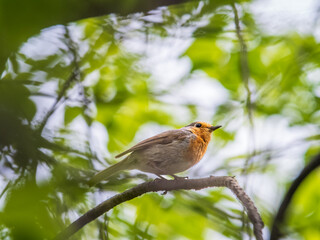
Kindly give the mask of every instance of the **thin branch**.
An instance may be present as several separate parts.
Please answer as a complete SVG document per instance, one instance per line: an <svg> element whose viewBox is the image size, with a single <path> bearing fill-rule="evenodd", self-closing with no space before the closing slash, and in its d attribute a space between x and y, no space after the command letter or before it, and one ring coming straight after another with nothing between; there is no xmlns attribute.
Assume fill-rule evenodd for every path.
<svg viewBox="0 0 320 240"><path fill-rule="evenodd" d="M293 182L285 196L282 202L274 219L271 231L270 240L276 240L280 238L282 234L280 230L282 227L284 219L286 215L286 212L289 206L293 196L296 191L301 184L308 175L314 170L320 166L320 153L314 157L312 161L307 165L304 168L299 175Z"/></svg>
<svg viewBox="0 0 320 240"><path fill-rule="evenodd" d="M247 53L247 47L244 38L243 38L240 26L240 22L237 9L234 2L232 2L232 7L234 15L234 21L236 29L236 33L239 41L240 47L240 66L241 76L242 80L244 83L245 88L248 94L248 98L250 98L251 94L251 92L249 88L249 81L250 73L248 64ZM252 102L250 101L247 103L249 104Z"/></svg>
<svg viewBox="0 0 320 240"><path fill-rule="evenodd" d="M54 112L55 112L58 107L62 102L63 97L64 97L66 92L70 86L72 82L76 81L79 78L80 74L80 70L78 62L79 62L79 57L76 50L75 44L72 40L67 26L65 26L65 34L66 44L68 48L72 55L73 60L72 58L73 69L69 77L64 83L54 103L43 119L37 130L41 134L47 122Z"/></svg>
<svg viewBox="0 0 320 240"><path fill-rule="evenodd" d="M247 93L246 106L248 113L248 118L250 125L251 130L250 133L250 139L253 141L249 144L253 146L253 150L251 156L248 157L245 163L244 169L243 170L243 174L246 174L250 160L254 154L255 150L254 144L255 144L254 126L253 113L252 93L249 86L250 71L248 63L248 55L246 43L241 32L240 21L237 9L235 5L234 0L231 5L233 10L234 16L234 22L236 30L237 37L239 41L240 47L240 58L239 62L240 66L241 78Z"/></svg>
<svg viewBox="0 0 320 240"><path fill-rule="evenodd" d="M250 126L249 133L250 139L248 147L249 154L245 161L244 166L242 171L242 175L246 175L248 171L249 166L251 162L251 160L255 154L255 139L254 128L253 113L252 108L253 110L252 97L251 99L252 94L249 85L250 72L248 64L248 56L246 43L241 32L240 21L237 9L234 0L231 4L234 15L234 22L236 30L237 37L240 45L240 57L239 61L241 77L243 83L246 91L247 92L246 107L248 114L248 118ZM243 211L243 228L248 224L245 220ZM247 183L247 178L245 178L244 185L244 189L246 189ZM252 145L252 150L249 149Z"/></svg>
<svg viewBox="0 0 320 240"><path fill-rule="evenodd" d="M227 176L216 177L210 176L211 177L196 179L185 179L173 180L157 179L153 181L144 183L125 191L125 192L118 194L103 202L80 217L56 236L55 240L67 239L78 231L87 224L121 203L125 202L149 192L180 190L182 189L189 190L193 189L198 190L210 187L227 187L235 194L247 211L249 218L253 224L254 232L257 240L263 240L262 234L263 222L253 202L240 186L235 178Z"/></svg>
<svg viewBox="0 0 320 240"><path fill-rule="evenodd" d="M11 186L12 185L11 182L10 180L0 194L0 200L2 197Z"/></svg>
<svg viewBox="0 0 320 240"><path fill-rule="evenodd" d="M4 195L12 186L16 186L21 180L25 175L24 175L26 171L26 167L24 165L23 167L19 169L19 177L13 181L9 180L6 186L3 190L0 195L0 200Z"/></svg>

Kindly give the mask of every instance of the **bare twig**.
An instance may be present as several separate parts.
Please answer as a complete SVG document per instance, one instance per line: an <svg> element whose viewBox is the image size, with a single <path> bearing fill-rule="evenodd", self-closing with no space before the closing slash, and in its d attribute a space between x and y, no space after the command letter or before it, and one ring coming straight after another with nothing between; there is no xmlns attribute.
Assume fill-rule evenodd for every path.
<svg viewBox="0 0 320 240"><path fill-rule="evenodd" d="M64 97L66 92L70 86L72 82L76 81L79 78L80 74L80 70L78 62L79 62L79 57L76 50L75 44L72 40L67 26L65 26L65 37L67 41L66 44L68 48L72 55L72 59L73 69L69 77L64 83L60 91L59 92L57 97L54 103L43 119L41 123L38 128L40 135L47 122L51 116L62 102L63 97Z"/></svg>
<svg viewBox="0 0 320 240"><path fill-rule="evenodd" d="M254 129L253 112L252 93L249 86L250 71L248 63L248 52L246 43L242 35L240 26L240 22L238 12L234 2L231 4L234 15L234 22L236 29L236 31L240 46L240 60L239 62L240 66L241 78L247 93L246 107L248 112L248 118L250 125L251 129L251 133L250 135L252 140L252 144L254 147ZM246 172L249 162L250 158L248 158L245 164L244 172L245 170ZM255 149L253 146L253 156Z"/></svg>
<svg viewBox="0 0 320 240"><path fill-rule="evenodd" d="M247 93L246 103L246 107L248 114L248 118L250 126L249 133L250 139L248 148L249 154L245 161L244 166L242 171L242 175L246 175L251 161L255 155L255 139L254 128L253 113L252 108L253 110L252 97L251 99L252 94L249 85L250 72L248 64L248 59L247 48L246 43L243 37L240 26L240 21L237 9L233 0L231 4L234 15L234 21L236 32L240 47L240 58L239 62L240 68L241 78ZM244 217L244 211L243 214L243 229L247 224ZM244 185L244 189L246 189L247 183L247 178L245 178Z"/></svg>
<svg viewBox="0 0 320 240"><path fill-rule="evenodd" d="M240 47L240 65L241 77L248 95L247 97L250 99L251 97L251 92L249 86L249 81L250 73L248 64L247 53L247 47L243 37L242 34L240 26L240 22L237 9L234 2L232 2L232 7L234 15L234 21L236 29L236 33L239 41ZM250 101L249 100L247 104L249 104L252 102Z"/></svg>
<svg viewBox="0 0 320 240"><path fill-rule="evenodd" d="M248 114L248 118L250 125L250 135L251 141L250 145L254 147L253 148L252 154L250 154L246 160L245 165L243 170L243 174L246 174L248 167L250 159L254 156L255 148L254 123L253 116L253 112L252 93L250 89L249 84L250 72L248 64L248 56L246 43L243 37L240 26L240 22L237 9L234 2L233 1L231 5L233 10L234 16L234 22L236 30L237 37L239 41L240 49L240 60L239 62L240 66L241 78L242 80L247 93L246 106Z"/></svg>
<svg viewBox="0 0 320 240"><path fill-rule="evenodd" d="M301 172L299 175L293 182L285 196L282 202L274 219L271 231L270 240L276 240L280 238L282 234L280 230L282 226L285 216L286 212L294 194L300 185L307 176L314 170L320 166L320 152L319 154L315 156L311 162L307 165L305 167Z"/></svg>
<svg viewBox="0 0 320 240"><path fill-rule="evenodd" d="M11 181L7 181L9 182L7 184L0 194L0 200L5 193L11 186L11 184L12 186Z"/></svg>
<svg viewBox="0 0 320 240"><path fill-rule="evenodd" d="M225 176L217 177L209 176L211 177L196 179L185 179L173 180L157 179L153 181L144 183L125 191L125 192L118 194L103 202L80 217L56 236L55 240L67 239L87 224L121 203L125 202L149 192L181 190L182 189L189 190L193 189L198 190L209 187L227 187L235 194L247 211L249 218L253 224L254 232L257 240L263 240L262 234L263 222L253 202L239 185L237 181L234 177Z"/></svg>

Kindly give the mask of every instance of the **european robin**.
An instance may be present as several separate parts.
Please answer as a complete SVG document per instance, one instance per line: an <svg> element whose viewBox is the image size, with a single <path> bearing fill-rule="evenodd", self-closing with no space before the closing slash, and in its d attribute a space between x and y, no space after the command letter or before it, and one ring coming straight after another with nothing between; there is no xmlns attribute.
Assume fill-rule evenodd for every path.
<svg viewBox="0 0 320 240"><path fill-rule="evenodd" d="M142 141L125 151L116 156L116 158L129 154L126 158L95 175L90 181L90 185L93 185L103 180L107 179L121 170L126 170L137 169L144 172L153 173L162 178L161 175L170 175L176 178L178 177L173 174L185 171L200 161L205 153L213 131L221 127L222 126L213 126L207 123L199 121L200 122L194 122L180 129L166 131Z"/></svg>

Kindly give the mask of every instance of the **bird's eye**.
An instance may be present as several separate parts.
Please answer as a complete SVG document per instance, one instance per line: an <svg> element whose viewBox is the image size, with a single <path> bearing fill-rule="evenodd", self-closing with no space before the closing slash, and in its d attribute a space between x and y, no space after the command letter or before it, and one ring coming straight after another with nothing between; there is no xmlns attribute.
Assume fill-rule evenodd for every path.
<svg viewBox="0 0 320 240"><path fill-rule="evenodd" d="M196 127L200 128L202 125L201 123L196 123L195 126Z"/></svg>

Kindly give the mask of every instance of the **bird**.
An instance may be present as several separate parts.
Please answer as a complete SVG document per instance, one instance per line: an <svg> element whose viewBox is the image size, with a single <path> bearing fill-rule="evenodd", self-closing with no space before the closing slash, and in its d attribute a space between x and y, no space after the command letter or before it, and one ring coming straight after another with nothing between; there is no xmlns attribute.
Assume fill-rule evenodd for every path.
<svg viewBox="0 0 320 240"><path fill-rule="evenodd" d="M179 129L171 130L166 131L144 140L125 151L117 155L116 158L119 158L128 154L123 160L99 172L90 179L89 184L91 186L109 178L120 171L136 169L145 172L154 174L161 178L164 178L160 175L168 175L174 177L175 179L180 178L174 174L183 172L199 162L204 155L211 139L211 133L222 126L218 125L214 126L205 122L199 121L191 123L188 125Z"/></svg>

